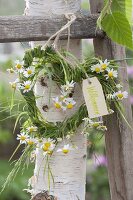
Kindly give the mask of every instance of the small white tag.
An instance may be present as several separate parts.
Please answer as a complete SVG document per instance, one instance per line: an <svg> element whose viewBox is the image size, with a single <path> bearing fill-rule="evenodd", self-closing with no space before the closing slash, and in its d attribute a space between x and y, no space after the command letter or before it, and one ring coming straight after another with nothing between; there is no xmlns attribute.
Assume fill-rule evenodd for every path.
<svg viewBox="0 0 133 200"><path fill-rule="evenodd" d="M96 77L94 77L92 78L83 80L83 93L84 97L88 112L90 118L94 118L110 114L108 112L106 103L102 87L99 81Z"/></svg>

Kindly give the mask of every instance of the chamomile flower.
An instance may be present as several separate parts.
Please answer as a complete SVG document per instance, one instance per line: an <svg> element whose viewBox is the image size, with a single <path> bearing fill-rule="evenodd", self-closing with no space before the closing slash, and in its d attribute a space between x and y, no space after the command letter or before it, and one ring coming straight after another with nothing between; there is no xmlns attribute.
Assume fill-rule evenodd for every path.
<svg viewBox="0 0 133 200"><path fill-rule="evenodd" d="M37 148L41 148L40 147L43 143L44 139L42 138L36 138L36 140Z"/></svg>
<svg viewBox="0 0 133 200"><path fill-rule="evenodd" d="M13 72L14 74L14 69L13 68L9 68L8 70L7 68L7 72L12 74Z"/></svg>
<svg viewBox="0 0 133 200"><path fill-rule="evenodd" d="M92 72L101 73L101 65L100 64L96 64L96 65L91 66L91 70Z"/></svg>
<svg viewBox="0 0 133 200"><path fill-rule="evenodd" d="M19 79L18 78L13 82L9 82L10 86L11 84L12 89L16 90L19 86Z"/></svg>
<svg viewBox="0 0 133 200"><path fill-rule="evenodd" d="M114 95L115 94L108 94L106 95L107 99L111 100L115 98Z"/></svg>
<svg viewBox="0 0 133 200"><path fill-rule="evenodd" d="M16 63L15 68L15 72L18 73L22 73L23 71L23 62L21 62L18 60L16 60L15 63Z"/></svg>
<svg viewBox="0 0 133 200"><path fill-rule="evenodd" d="M68 141L71 137L72 136L68 134L67 136L66 134L66 138Z"/></svg>
<svg viewBox="0 0 133 200"><path fill-rule="evenodd" d="M51 155L52 155L53 151L55 147L55 142L54 144L55 141L49 138L48 139L44 141L41 147L43 151L43 155L45 156L46 154Z"/></svg>
<svg viewBox="0 0 133 200"><path fill-rule="evenodd" d="M96 130L106 131L107 130L106 126L103 125L103 121L92 121L91 119L87 118L84 119L85 122L85 126L91 128L98 129ZM85 132L81 133L84 134L84 133Z"/></svg>
<svg viewBox="0 0 133 200"><path fill-rule="evenodd" d="M110 63L111 62L108 62L107 58L105 61L99 60L100 66L101 66L101 70L102 72L106 70L107 70L107 68Z"/></svg>
<svg viewBox="0 0 133 200"><path fill-rule="evenodd" d="M97 129L101 131L107 131L107 127L102 125L100 126L98 126Z"/></svg>
<svg viewBox="0 0 133 200"><path fill-rule="evenodd" d="M49 154L47 155L52 155L55 148L55 144L51 144L51 145L48 150L48 151L43 153L43 155Z"/></svg>
<svg viewBox="0 0 133 200"><path fill-rule="evenodd" d="M88 117L84 118L83 121L87 124L88 123L92 123L92 120Z"/></svg>
<svg viewBox="0 0 133 200"><path fill-rule="evenodd" d="M51 146L53 146L53 145L55 141L49 138L45 140L44 139L42 147L43 151L48 151Z"/></svg>
<svg viewBox="0 0 133 200"><path fill-rule="evenodd" d="M23 93L29 92L31 90L32 84L31 86L32 82L30 81L26 81L22 84L21 89L23 89Z"/></svg>
<svg viewBox="0 0 133 200"><path fill-rule="evenodd" d="M104 123L100 121L101 122L97 121L99 122L93 122L91 125L91 127L97 128L101 125L100 124Z"/></svg>
<svg viewBox="0 0 133 200"><path fill-rule="evenodd" d="M113 114L115 112L111 109L108 110L109 114Z"/></svg>
<svg viewBox="0 0 133 200"><path fill-rule="evenodd" d="M36 139L34 138L28 138L26 141L29 146L32 146L36 144Z"/></svg>
<svg viewBox="0 0 133 200"><path fill-rule="evenodd" d="M70 91L74 88L75 84L76 83L72 80L71 82L67 81L66 80L66 84L61 86L61 89L65 91Z"/></svg>
<svg viewBox="0 0 133 200"><path fill-rule="evenodd" d="M26 78L30 77L34 75L35 69L33 66L31 66L27 68L23 73Z"/></svg>
<svg viewBox="0 0 133 200"><path fill-rule="evenodd" d="M67 106L66 105L67 109L72 109L76 103L77 102L72 99L74 98L66 98L64 101Z"/></svg>
<svg viewBox="0 0 133 200"><path fill-rule="evenodd" d="M54 105L57 109L60 109L62 107L62 103L59 99L59 97L55 97L54 99L53 97Z"/></svg>
<svg viewBox="0 0 133 200"><path fill-rule="evenodd" d="M67 145L63 145L65 146L61 149L58 149L57 152L61 152L65 154L67 154L71 151L70 150L74 149L68 144Z"/></svg>
<svg viewBox="0 0 133 200"><path fill-rule="evenodd" d="M57 142L62 142L62 138L57 138Z"/></svg>
<svg viewBox="0 0 133 200"><path fill-rule="evenodd" d="M27 128L27 131L30 133L36 132L37 131L37 127L35 126L31 126Z"/></svg>
<svg viewBox="0 0 133 200"><path fill-rule="evenodd" d="M102 125L100 124L103 124L103 121L98 121L96 122L91 120L89 123L89 127L92 128L97 128Z"/></svg>
<svg viewBox="0 0 133 200"><path fill-rule="evenodd" d="M118 89L120 89L124 87L120 84L117 84L116 87Z"/></svg>
<svg viewBox="0 0 133 200"><path fill-rule="evenodd" d="M33 60L32 65L36 65L38 63L40 59L36 57L34 57Z"/></svg>
<svg viewBox="0 0 133 200"><path fill-rule="evenodd" d="M107 74L105 75L106 79L113 78L117 78L118 74L119 73L115 70L111 69L107 69Z"/></svg>
<svg viewBox="0 0 133 200"><path fill-rule="evenodd" d="M17 140L20 140L20 144L26 144L27 143L27 139L30 137L24 132L21 133L17 135Z"/></svg>
<svg viewBox="0 0 133 200"><path fill-rule="evenodd" d="M114 92L114 96L118 98L118 100L122 100L124 98L128 98L128 92L127 91L121 92L123 91L119 91L115 93Z"/></svg>

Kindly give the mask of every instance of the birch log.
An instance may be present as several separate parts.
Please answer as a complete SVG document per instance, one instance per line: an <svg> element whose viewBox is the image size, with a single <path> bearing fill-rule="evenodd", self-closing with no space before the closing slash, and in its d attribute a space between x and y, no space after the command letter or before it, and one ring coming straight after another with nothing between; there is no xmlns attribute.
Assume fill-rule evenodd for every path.
<svg viewBox="0 0 133 200"><path fill-rule="evenodd" d="M50 180L50 194L56 196L58 200L85 200L85 191L86 169L86 141L85 137L80 134L80 130L78 130L76 136L73 137L72 140L75 145L77 145L78 149L73 151L66 155L62 155L62 154L55 151L50 160L50 166L53 174L54 180L54 184L52 184L52 180ZM52 19L58 16L62 16L66 13L76 13L80 11L80 0L26 0L26 9L25 11L27 15L38 16L46 16ZM44 190L48 190L48 181L47 172L44 173L44 168L46 162L40 150L38 150L37 154L35 167L34 174L34 181L32 181L33 191L33 195L37 194ZM36 87L36 93L41 96L42 94L46 95L41 99L39 99L38 104L39 108L48 121L62 121L66 115L62 112L58 112L52 108L51 102L47 107L49 108L47 113L42 111L43 104L47 104L48 100L46 97L49 92L49 81L47 81L48 85L48 90L39 84L41 83L38 80ZM81 40L70 40L70 50L74 55L81 59ZM75 93L75 97L77 101L77 105L75 109L81 104L82 99L79 86L76 86L77 90ZM54 83L52 85L52 90L51 95L52 94L51 98L59 93L58 89ZM60 46L64 48L67 46L67 41L60 41ZM65 144L61 142L57 148L61 147ZM70 141L64 141L67 143ZM71 111L69 114L72 115Z"/></svg>

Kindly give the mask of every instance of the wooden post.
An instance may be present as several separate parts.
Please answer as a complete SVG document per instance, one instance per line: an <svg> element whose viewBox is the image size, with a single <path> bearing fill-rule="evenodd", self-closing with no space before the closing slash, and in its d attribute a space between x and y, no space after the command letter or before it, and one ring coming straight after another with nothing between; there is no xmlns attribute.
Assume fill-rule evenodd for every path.
<svg viewBox="0 0 133 200"><path fill-rule="evenodd" d="M107 158L108 162L108 171L110 188L111 196L111 200L133 200L133 188L132 190L133 184L133 131L129 127L125 121L117 115L116 110L113 115L107 116L106 121L108 129L105 135L106 149ZM125 48L114 43L106 37L103 39L94 39L94 47L96 56L102 56L103 59L107 58L108 59L123 59L126 57L125 52ZM123 86L124 86L124 90L130 91L129 90L127 71L127 66L125 60L119 62L119 77ZM131 107L129 99L123 101L123 106L125 111L125 115L127 120L130 125L133 123L132 118L132 114ZM91 12L94 13L99 13L103 5L103 0L90 0Z"/></svg>

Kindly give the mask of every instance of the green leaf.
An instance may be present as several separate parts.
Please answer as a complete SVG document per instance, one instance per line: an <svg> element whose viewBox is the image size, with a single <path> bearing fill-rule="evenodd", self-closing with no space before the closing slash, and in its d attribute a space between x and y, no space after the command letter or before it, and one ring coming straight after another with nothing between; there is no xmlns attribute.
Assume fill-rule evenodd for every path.
<svg viewBox="0 0 133 200"><path fill-rule="evenodd" d="M131 27L125 15L119 12L114 12L110 14L107 14L104 18L102 22L102 28L106 33L108 37L110 37L113 41L125 46L131 49L133 48L132 37L132 32Z"/></svg>
<svg viewBox="0 0 133 200"><path fill-rule="evenodd" d="M112 12L120 12L126 15L127 18L130 24L131 24L132 18L132 0L113 0L112 3L112 4L111 8Z"/></svg>

